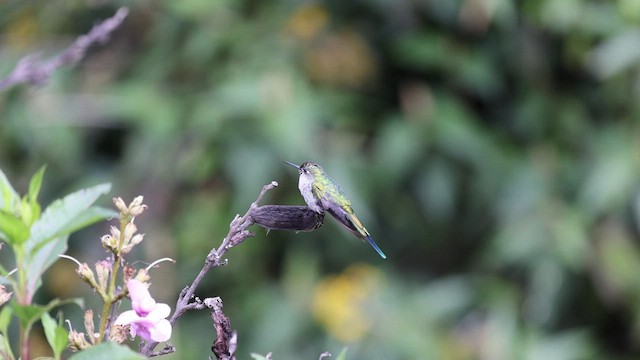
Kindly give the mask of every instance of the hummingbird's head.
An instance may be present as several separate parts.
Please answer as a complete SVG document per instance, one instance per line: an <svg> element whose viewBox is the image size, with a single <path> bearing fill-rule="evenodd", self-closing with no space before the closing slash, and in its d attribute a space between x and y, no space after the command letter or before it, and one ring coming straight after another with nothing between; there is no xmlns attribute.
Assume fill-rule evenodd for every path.
<svg viewBox="0 0 640 360"><path fill-rule="evenodd" d="M306 162L299 166L295 164L285 161L285 163L298 169L298 171L301 176L305 176L314 177L323 173L323 169L317 164L313 162Z"/></svg>

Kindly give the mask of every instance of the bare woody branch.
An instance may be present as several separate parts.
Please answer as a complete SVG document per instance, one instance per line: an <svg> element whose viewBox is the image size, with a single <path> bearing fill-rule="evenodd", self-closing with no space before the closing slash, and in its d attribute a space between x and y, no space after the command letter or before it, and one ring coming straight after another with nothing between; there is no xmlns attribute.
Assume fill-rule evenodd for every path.
<svg viewBox="0 0 640 360"><path fill-rule="evenodd" d="M246 229L256 222L252 216L259 208L258 204L262 199L266 192L278 186L277 182L273 181L271 183L264 186L256 200L250 206L247 212L241 217L237 214L230 225L230 230L218 248L213 248L207 256L203 267L190 286L184 288L179 295L174 312L169 320L173 326L178 318L183 315L186 311L196 309L203 309L207 307L202 300L194 296L196 290L206 274L214 267L226 264L227 260L223 258L227 251L239 244L247 238L254 236L254 234ZM142 343L140 347L140 353L146 356L156 356L161 354L154 352L154 348L158 345L157 341L156 342Z"/></svg>
<svg viewBox="0 0 640 360"><path fill-rule="evenodd" d="M176 304L174 312L169 320L172 325L186 312L192 310L202 310L208 308L213 309L212 315L215 324L216 319L222 321L221 302L220 298L214 298L219 300L220 304L219 308L211 306L211 299L202 300L195 296L195 292L204 277L212 268L226 264L227 260L223 258L226 252L246 239L255 235L247 229L251 225L256 224L267 229L303 231L312 231L318 228L323 224L324 214L319 214L305 206L267 205L258 206L266 192L278 186L277 182L273 181L264 186L256 200L251 204L248 210L243 216L237 215L230 224L229 232L218 248L213 248L207 256L202 268L192 283L181 291ZM214 352L219 359L235 359L232 352L225 358L225 348L229 350L236 346L235 342L223 329L216 326L218 334L218 339L214 345ZM140 344L140 353L146 356L156 356L166 354L174 351L173 347L169 345L159 352L153 352L158 342L150 342ZM215 309L219 310L216 316Z"/></svg>
<svg viewBox="0 0 640 360"><path fill-rule="evenodd" d="M128 8L124 7L118 10L114 16L96 25L86 34L79 37L67 48L61 53L47 60L39 60L37 55L33 54L27 56L20 60L12 72L6 77L0 81L0 92L17 84L26 83L36 86L44 85L52 74L59 68L65 65L73 65L82 59L86 55L87 51L92 45L105 43L109 38L112 32L119 27L128 14Z"/></svg>

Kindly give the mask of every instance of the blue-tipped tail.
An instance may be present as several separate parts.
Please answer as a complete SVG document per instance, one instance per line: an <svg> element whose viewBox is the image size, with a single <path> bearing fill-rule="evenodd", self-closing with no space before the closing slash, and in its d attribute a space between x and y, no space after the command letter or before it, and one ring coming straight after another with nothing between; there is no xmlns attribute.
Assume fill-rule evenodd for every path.
<svg viewBox="0 0 640 360"><path fill-rule="evenodd" d="M386 259L386 255L383 252L377 245L374 241L371 236L366 236L365 238L366 240L375 250L383 259Z"/></svg>

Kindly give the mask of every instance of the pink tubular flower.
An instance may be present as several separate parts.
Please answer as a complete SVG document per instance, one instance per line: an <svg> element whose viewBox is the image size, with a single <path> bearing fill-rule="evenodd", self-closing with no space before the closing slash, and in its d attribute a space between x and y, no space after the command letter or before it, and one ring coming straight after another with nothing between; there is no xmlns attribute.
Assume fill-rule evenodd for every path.
<svg viewBox="0 0 640 360"><path fill-rule="evenodd" d="M170 313L170 308L167 304L157 303L151 296L145 284L135 279L131 279L127 282L127 286L130 296L133 310L126 311L119 315L115 322L116 325L130 325L130 332L132 337L138 336L147 341L163 342L169 339L172 331L171 325L166 318Z"/></svg>

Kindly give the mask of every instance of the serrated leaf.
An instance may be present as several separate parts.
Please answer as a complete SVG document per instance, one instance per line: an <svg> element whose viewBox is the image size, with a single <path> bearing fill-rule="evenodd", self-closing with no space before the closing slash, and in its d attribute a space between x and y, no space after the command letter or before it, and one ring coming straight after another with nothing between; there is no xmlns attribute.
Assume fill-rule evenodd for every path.
<svg viewBox="0 0 640 360"><path fill-rule="evenodd" d="M77 353L68 359L70 360L144 360L146 358L127 347L110 342L106 342Z"/></svg>
<svg viewBox="0 0 640 360"><path fill-rule="evenodd" d="M111 217L118 216L118 213L111 209L100 207L91 207L79 215L66 226L61 232L66 234L58 239L53 239L46 243L41 247L32 252L31 259L28 270L32 273L43 272L58 259L59 255L63 254L67 248L67 244L68 234L72 233L87 226L97 222Z"/></svg>
<svg viewBox="0 0 640 360"><path fill-rule="evenodd" d="M27 254L34 249L41 246L49 240L69 233L69 226L74 224L77 218L91 206L96 201L99 196L108 192L111 186L110 184L102 184L91 188L83 189L68 195L61 199L55 201L45 209L40 218L32 226L30 236L26 243ZM71 226L71 229L77 230L78 226Z"/></svg>
<svg viewBox="0 0 640 360"><path fill-rule="evenodd" d="M60 356L66 347L68 342L68 332L50 316L48 312L46 312L42 315L41 320L44 330L46 338L54 353L54 359L60 359Z"/></svg>
<svg viewBox="0 0 640 360"><path fill-rule="evenodd" d="M29 237L30 231L26 224L18 217L11 213L0 209L0 238L4 240L12 246L19 246L25 243L25 242Z"/></svg>
<svg viewBox="0 0 640 360"><path fill-rule="evenodd" d="M92 208L91 206L99 196L110 190L110 184L103 184L90 188L81 190L66 196L62 200L57 200L47 207L40 218L32 225L30 235L25 243L26 253L25 261L28 277L26 290L29 298L33 295L39 286L42 273L57 260L58 256L66 251L68 237L70 233L113 214L113 213L98 207Z"/></svg>
<svg viewBox="0 0 640 360"><path fill-rule="evenodd" d="M28 257L27 273L28 277L27 282L27 287L28 297L31 298L39 287L41 282L41 275L56 261L57 261L60 255L66 252L67 246L68 234L54 239L53 239L45 244L35 251L33 251L31 256Z"/></svg>
<svg viewBox="0 0 640 360"><path fill-rule="evenodd" d="M16 204L20 199L18 193L14 190L3 171L0 169L0 208L8 212L14 212Z"/></svg>
<svg viewBox="0 0 640 360"><path fill-rule="evenodd" d="M113 218L118 216L120 214L114 210L108 208L93 206L84 211L69 223L65 228L61 230L61 233L70 234L85 227L105 219Z"/></svg>

